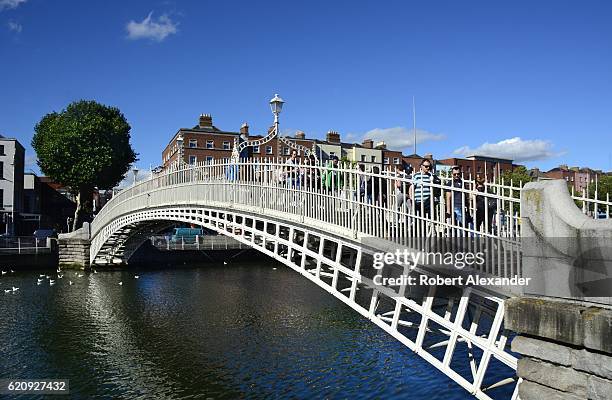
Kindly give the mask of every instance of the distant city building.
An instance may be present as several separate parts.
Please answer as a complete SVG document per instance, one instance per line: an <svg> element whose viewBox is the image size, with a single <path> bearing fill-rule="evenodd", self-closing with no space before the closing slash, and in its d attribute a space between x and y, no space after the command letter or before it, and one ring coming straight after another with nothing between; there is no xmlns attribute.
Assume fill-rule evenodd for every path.
<svg viewBox="0 0 612 400"><path fill-rule="evenodd" d="M24 196L23 211L21 214L21 221L19 229L20 234L27 235L31 234L37 229L54 229L58 232L67 232L67 218L73 218L76 208L76 203L69 197L72 197L67 190L60 185L55 183L48 177L38 177L32 173L26 173L24 176ZM55 190L59 187L61 191Z"/></svg>
<svg viewBox="0 0 612 400"><path fill-rule="evenodd" d="M180 153L177 140L181 135L183 139L183 162L191 164L202 162L217 160L230 160L235 139L240 137L241 133L237 132L222 131L213 125L212 116L208 114L201 114L199 120L199 124L191 128L183 128L179 129L162 152L162 167L165 168L177 161ZM246 136L248 136L248 125L245 124L241 129L246 131Z"/></svg>
<svg viewBox="0 0 612 400"><path fill-rule="evenodd" d="M17 225L19 224L20 214L22 212L23 200L24 170L25 151L23 146L14 138L6 138L0 135L0 209L1 217L0 221L1 225L0 229L2 233L15 234Z"/></svg>
<svg viewBox="0 0 612 400"><path fill-rule="evenodd" d="M460 166L465 177L475 179L479 177L483 178L490 182L494 180L496 177L500 176L506 171L513 171L516 166L512 161L514 160L477 155L473 155L465 158L450 158L438 160L439 164L450 166Z"/></svg>
<svg viewBox="0 0 612 400"><path fill-rule="evenodd" d="M562 179L566 181L568 185L574 187L574 190L578 192L586 191L590 185L594 185L599 178L606 174L601 170L596 170L586 167L582 168L578 167L570 167L567 165L560 165L560 166L552 169L540 175L540 179L544 178L553 179Z"/></svg>

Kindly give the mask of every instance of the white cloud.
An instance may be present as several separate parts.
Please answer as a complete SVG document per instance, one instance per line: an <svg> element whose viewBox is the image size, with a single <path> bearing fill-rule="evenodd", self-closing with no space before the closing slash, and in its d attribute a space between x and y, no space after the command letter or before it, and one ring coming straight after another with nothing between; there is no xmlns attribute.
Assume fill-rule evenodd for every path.
<svg viewBox="0 0 612 400"><path fill-rule="evenodd" d="M21 33L22 29L22 25L16 22L10 21L7 24L8 27L10 31L13 31L17 33Z"/></svg>
<svg viewBox="0 0 612 400"><path fill-rule="evenodd" d="M134 183L134 176L133 169L130 169L124 176L123 180L115 187L122 188L126 188L130 186ZM151 175L151 171L149 169L139 168L138 174L136 176L136 181L138 182L149 179Z"/></svg>
<svg viewBox="0 0 612 400"><path fill-rule="evenodd" d="M515 137L502 140L496 143L490 143L486 142L477 148L471 148L468 146L461 147L455 150L454 153L466 156L473 155L479 155L502 158L511 159L518 162L541 160L559 156L563 154L562 152L554 152L552 148L553 146L551 142L537 139L533 140L524 140L519 137Z"/></svg>
<svg viewBox="0 0 612 400"><path fill-rule="evenodd" d="M411 150L414 144L414 129L398 126L400 127L384 128L376 128L369 131L362 135L348 134L347 139L359 142L363 141L365 139L372 139L375 143L383 141L386 143L388 149L407 151ZM417 138L416 140L417 144L429 141L439 141L445 139L446 136L442 134L437 134L421 129L416 128L416 134Z"/></svg>
<svg viewBox="0 0 612 400"><path fill-rule="evenodd" d="M153 12L150 12L146 18L142 22L131 21L127 23L126 28L128 34L128 38L133 40L144 39L150 39L159 42L163 41L168 36L177 32L178 23L173 22L166 14L162 15L156 20L152 19Z"/></svg>
<svg viewBox="0 0 612 400"><path fill-rule="evenodd" d="M24 3L28 0L0 0L0 11L1 11L5 9L12 9L16 8L23 3Z"/></svg>

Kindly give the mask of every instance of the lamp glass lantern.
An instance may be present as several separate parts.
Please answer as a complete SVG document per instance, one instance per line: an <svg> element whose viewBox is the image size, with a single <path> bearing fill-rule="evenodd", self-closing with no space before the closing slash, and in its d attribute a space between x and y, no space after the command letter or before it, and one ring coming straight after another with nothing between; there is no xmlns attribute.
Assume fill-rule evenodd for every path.
<svg viewBox="0 0 612 400"><path fill-rule="evenodd" d="M278 94L275 94L274 99L273 97L270 101L271 110L276 117L281 111L284 103L283 99L278 96Z"/></svg>

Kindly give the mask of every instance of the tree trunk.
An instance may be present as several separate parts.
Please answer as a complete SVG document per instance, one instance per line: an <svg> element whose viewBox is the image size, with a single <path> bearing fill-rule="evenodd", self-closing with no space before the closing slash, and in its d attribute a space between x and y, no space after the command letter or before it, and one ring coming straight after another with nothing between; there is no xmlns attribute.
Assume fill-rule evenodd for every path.
<svg viewBox="0 0 612 400"><path fill-rule="evenodd" d="M74 231L82 226L85 212L86 214L87 208L88 200L91 200L91 194L92 196L91 190L87 189L80 189L77 194L76 199L77 206L76 207L72 230Z"/></svg>

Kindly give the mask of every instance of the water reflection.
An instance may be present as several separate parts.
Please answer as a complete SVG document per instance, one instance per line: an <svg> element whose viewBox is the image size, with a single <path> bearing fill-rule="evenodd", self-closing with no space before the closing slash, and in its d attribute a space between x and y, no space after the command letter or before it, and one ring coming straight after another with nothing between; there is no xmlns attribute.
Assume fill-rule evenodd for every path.
<svg viewBox="0 0 612 400"><path fill-rule="evenodd" d="M286 398L375 398L448 399L471 398L466 392L391 337L317 286L290 270L263 263L141 271L101 272L79 278L68 275L54 286L36 285L37 272L24 272L0 278L0 287L15 285L22 288L15 294L0 294L1 378L69 378L73 398ZM76 283L69 287L67 277Z"/></svg>

